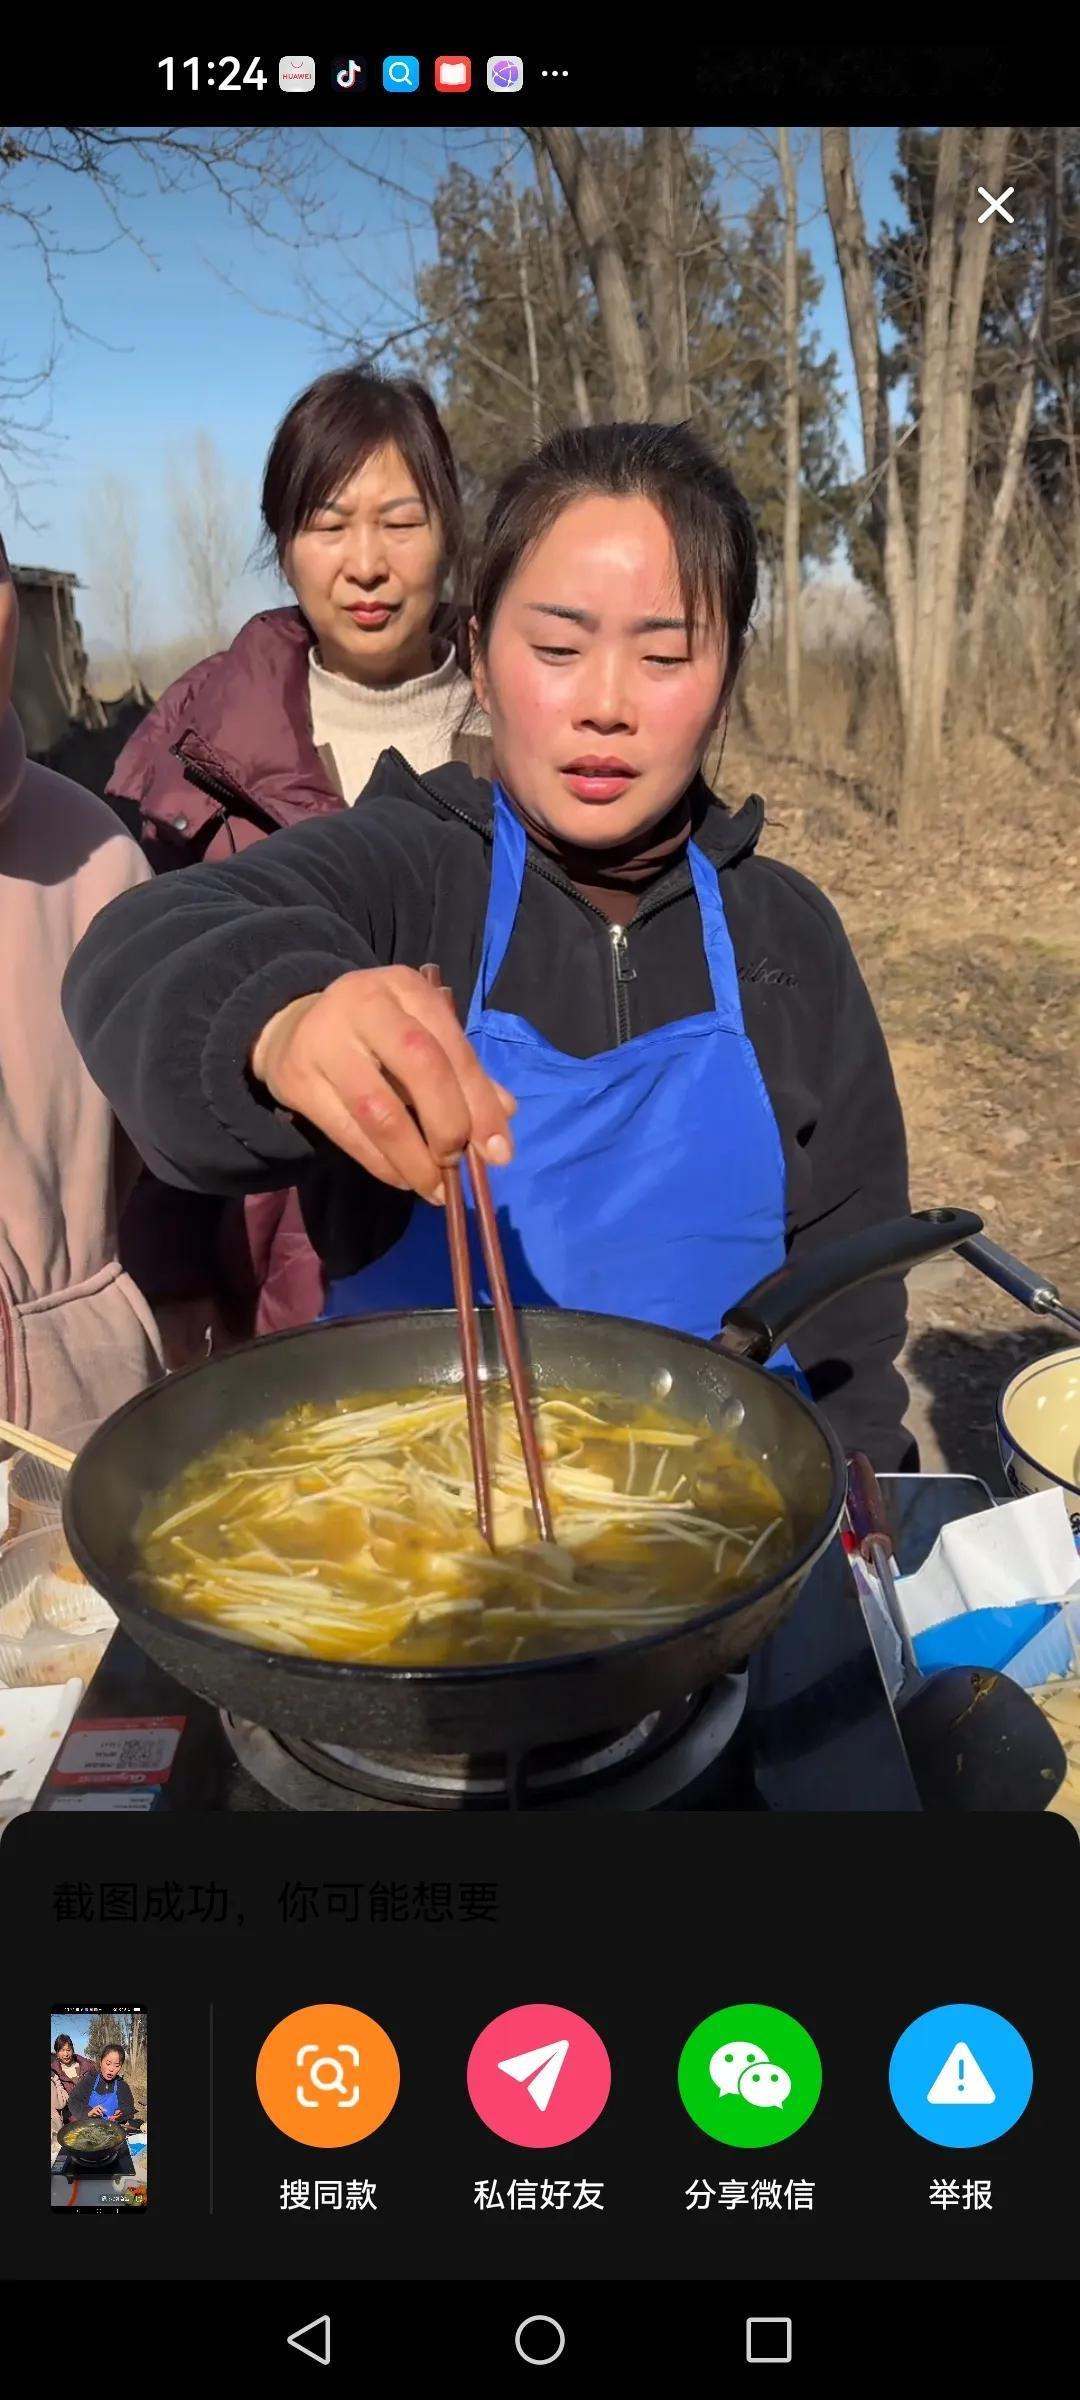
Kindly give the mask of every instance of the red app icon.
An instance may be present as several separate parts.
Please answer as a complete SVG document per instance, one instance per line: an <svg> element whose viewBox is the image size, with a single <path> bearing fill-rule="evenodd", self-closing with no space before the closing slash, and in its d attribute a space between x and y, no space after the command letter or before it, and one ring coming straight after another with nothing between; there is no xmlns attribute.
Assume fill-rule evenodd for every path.
<svg viewBox="0 0 1080 2400"><path fill-rule="evenodd" d="M435 63L435 87L438 92L460 94L468 92L471 88L471 59L464 56L439 56Z"/></svg>

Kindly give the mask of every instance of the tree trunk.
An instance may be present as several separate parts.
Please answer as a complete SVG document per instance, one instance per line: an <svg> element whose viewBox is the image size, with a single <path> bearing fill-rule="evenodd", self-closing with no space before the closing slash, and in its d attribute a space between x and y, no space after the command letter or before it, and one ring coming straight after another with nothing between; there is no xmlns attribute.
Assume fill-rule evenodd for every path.
<svg viewBox="0 0 1080 2400"><path fill-rule="evenodd" d="M647 419L649 412L649 382L647 362L625 258L605 196L587 154L579 131L573 127L544 127L540 135L559 180L585 254L596 295L611 372L612 405L617 418L627 421Z"/></svg>
<svg viewBox="0 0 1080 2400"><path fill-rule="evenodd" d="M946 365L942 423L942 456L935 549L935 635L929 665L930 688L929 705L930 756L934 768L939 764L954 656L962 554L968 495L974 369L994 220L979 224L979 211L972 209L966 218L960 244ZM995 127L986 132L976 183L995 193L1001 189L1011 129ZM959 171L960 135L956 145ZM955 230L950 244L955 249Z"/></svg>
<svg viewBox="0 0 1080 2400"><path fill-rule="evenodd" d="M679 242L679 200L680 166L675 127L648 126L643 135L647 195L645 274L653 352L653 390L651 413L658 422L682 423L692 415L684 287L685 273Z"/></svg>
<svg viewBox="0 0 1080 2400"><path fill-rule="evenodd" d="M872 527L882 561L901 710L905 723L909 709L913 636L914 580L910 540L902 506L895 448L890 424L871 263L847 128L822 128L822 163L827 205L837 253L859 395Z"/></svg>
<svg viewBox="0 0 1080 2400"><path fill-rule="evenodd" d="M864 442L874 444L873 466L885 485L884 565L904 724L904 753L900 816L902 830L911 831L939 774L947 699L952 665L967 495L974 362L992 229L970 207L957 256L957 226L961 215L962 130L944 126L939 139L923 321L919 399L919 483L914 574L887 411L872 274L846 128L823 128L822 152L826 194L844 288L863 415ZM978 178L996 190L1008 149L1009 129L993 128L986 134Z"/></svg>
<svg viewBox="0 0 1080 2400"><path fill-rule="evenodd" d="M919 432L914 631L909 707L905 735L901 823L909 822L919 813L938 766L941 728L934 710L933 669L935 644L940 638L938 555L947 477L945 425L962 137L960 127L944 127L940 134L933 203L922 332L919 389Z"/></svg>
<svg viewBox="0 0 1080 2400"><path fill-rule="evenodd" d="M567 359L577 421L582 426L591 425L593 417L575 316L569 267L557 207L550 159L539 131L531 127L528 132L546 226L556 308Z"/></svg>
<svg viewBox="0 0 1080 2400"><path fill-rule="evenodd" d="M783 549L785 678L789 739L798 741L800 725L800 565L801 557L800 518L801 446L799 391L798 199L789 128L779 127L779 150L784 197L784 361L785 365L784 434L785 451Z"/></svg>
<svg viewBox="0 0 1080 2400"><path fill-rule="evenodd" d="M999 569L1005 539L1017 495L1033 415L1036 369L1035 354L1032 348L1025 363L1009 435L1001 477L978 564L966 630L967 667L973 679L978 675L982 660L990 598Z"/></svg>
<svg viewBox="0 0 1080 2400"><path fill-rule="evenodd" d="M1051 129L1051 177L1046 213L1044 275L1040 306L1032 330L1012 419L1000 481L978 565L967 623L967 664L973 679L981 667L991 591L1000 566L1005 539L1015 506L1033 416L1036 375L1041 355L1046 364L1046 350L1050 335L1055 288L1061 200L1062 164L1060 129Z"/></svg>
<svg viewBox="0 0 1080 2400"><path fill-rule="evenodd" d="M504 132L504 140L518 277L528 357L533 439L538 447L542 439L543 427L543 410L535 314L530 291L527 260L520 202L514 175L514 165L510 133L508 129Z"/></svg>

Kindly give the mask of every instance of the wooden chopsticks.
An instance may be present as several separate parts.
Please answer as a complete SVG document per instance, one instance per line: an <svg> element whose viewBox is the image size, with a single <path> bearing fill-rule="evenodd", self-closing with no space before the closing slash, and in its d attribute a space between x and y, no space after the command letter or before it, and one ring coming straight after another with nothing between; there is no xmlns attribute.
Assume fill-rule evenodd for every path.
<svg viewBox="0 0 1080 2400"><path fill-rule="evenodd" d="M74 1453L40 1436L36 1436L5 1420L0 1419L0 1443L18 1449L63 1471L68 1471L74 1462Z"/></svg>
<svg viewBox="0 0 1080 2400"><path fill-rule="evenodd" d="M499 1338L506 1365L525 1464L538 1539L552 1543L554 1532L535 1421L486 1164L473 1145L469 1146L468 1161L482 1246ZM479 1363L479 1343L469 1254L466 1211L459 1166L446 1169L444 1176L449 1249L460 1342L479 1531L492 1546L491 1488ZM424 980L443 994L449 1007L454 1008L453 995L444 984L437 964L421 968Z"/></svg>

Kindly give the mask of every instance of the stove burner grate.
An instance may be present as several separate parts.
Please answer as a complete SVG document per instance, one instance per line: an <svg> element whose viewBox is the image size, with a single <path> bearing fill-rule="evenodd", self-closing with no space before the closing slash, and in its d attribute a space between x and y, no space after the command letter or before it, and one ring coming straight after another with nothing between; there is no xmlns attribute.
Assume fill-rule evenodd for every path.
<svg viewBox="0 0 1080 2400"><path fill-rule="evenodd" d="M594 1737L590 1743L542 1747L520 1758L359 1751L308 1743L222 1712L223 1728L240 1766L283 1807L304 1811L514 1809L589 1804L643 1808L666 1804L717 1763L741 1723L746 1703L746 1678L733 1676L665 1711L657 1711L627 1731Z"/></svg>

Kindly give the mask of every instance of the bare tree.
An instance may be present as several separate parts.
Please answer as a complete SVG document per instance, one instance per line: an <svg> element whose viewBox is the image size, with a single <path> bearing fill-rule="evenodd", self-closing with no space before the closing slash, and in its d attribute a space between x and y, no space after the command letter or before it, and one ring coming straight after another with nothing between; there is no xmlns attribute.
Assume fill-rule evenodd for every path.
<svg viewBox="0 0 1080 2400"><path fill-rule="evenodd" d="M229 597L245 564L246 546L242 524L242 500L235 487L229 485L216 446L208 433L200 430L195 439L193 466L188 478L175 469L171 479L171 502L174 542L195 631L210 650L219 650L229 637Z"/></svg>
<svg viewBox="0 0 1080 2400"><path fill-rule="evenodd" d="M910 689L913 597L913 560L900 491L896 449L889 418L887 386L869 248L847 128L822 128L823 179L840 272L859 397L871 527L881 554L902 711L906 714Z"/></svg>
<svg viewBox="0 0 1080 2400"><path fill-rule="evenodd" d="M51 306L51 327L39 356L28 366L7 346L0 354L0 484L25 522L29 522L23 502L27 485L49 460L48 388L67 338L95 339L80 322L69 292L83 261L120 246L138 250L153 267L158 264L142 228L145 197L153 191L181 200L190 192L209 185L227 215L264 240L298 251L327 237L326 208L319 188L320 140L292 129L226 126L145 128L7 126L0 128L0 243L32 253ZM55 204L71 185L78 189L87 233L72 241L60 232Z"/></svg>
<svg viewBox="0 0 1080 2400"><path fill-rule="evenodd" d="M585 427L594 421L582 356L571 276L555 195L550 158L538 128L529 128L528 134L547 235L551 280L571 381L576 416L579 424Z"/></svg>
<svg viewBox="0 0 1080 2400"><path fill-rule="evenodd" d="M941 130L930 234L920 360L917 524L914 562L902 503L893 433L889 423L879 324L869 255L847 128L823 128L822 153L826 194L837 250L861 401L868 482L875 493L884 490L883 558L904 728L901 823L910 828L937 784L954 652L968 486L974 364L992 231L970 209L959 237L963 129ZM988 189L998 190L1009 140L1009 128L988 128L983 137L976 180Z"/></svg>
<svg viewBox="0 0 1080 2400"><path fill-rule="evenodd" d="M783 548L785 678L789 736L796 741L800 725L800 587L801 535L800 512L801 448L799 388L800 370L800 325L798 255L798 203L797 184L789 128L778 128L778 147L784 199L784 494Z"/></svg>
<svg viewBox="0 0 1080 2400"><path fill-rule="evenodd" d="M510 200L518 280L529 367L529 381L532 403L532 428L534 441L539 445L543 430L543 405L535 313L530 290L528 265L521 209L514 172L514 160L510 134L507 128L504 135L506 177Z"/></svg>
<svg viewBox="0 0 1080 2400"><path fill-rule="evenodd" d="M93 505L86 518L86 538L91 584L97 596L105 626L120 652L129 686L141 698L144 691L138 663L136 632L139 598L139 563L140 517L138 497L132 485L119 475L107 472L96 487Z"/></svg>
<svg viewBox="0 0 1080 2400"><path fill-rule="evenodd" d="M681 201L685 167L675 127L647 126L643 136L647 193L647 215L645 277L648 313L654 357L650 414L661 422L682 423L691 416L691 404L684 266L680 235Z"/></svg>
<svg viewBox="0 0 1080 2400"><path fill-rule="evenodd" d="M116 2014L110 2011L98 2011L92 2019L87 2033L87 2055L98 2064L107 2046L112 2045L126 2047L122 2022Z"/></svg>
<svg viewBox="0 0 1080 2400"><path fill-rule="evenodd" d="M610 364L613 405L620 420L639 421L648 418L650 399L648 363L627 266L617 226L578 129L571 127L544 127L540 134L560 183L586 257L602 323Z"/></svg>
<svg viewBox="0 0 1080 2400"><path fill-rule="evenodd" d="M1060 128L1049 128L1050 168L1047 197L1045 249L1046 262L1040 307L1032 323L1012 413L999 483L979 557L966 627L966 659L969 672L977 677L982 659L990 602L1017 499L1034 412L1036 379L1039 368L1053 370L1046 351L1055 294L1055 273L1062 198L1062 148Z"/></svg>

